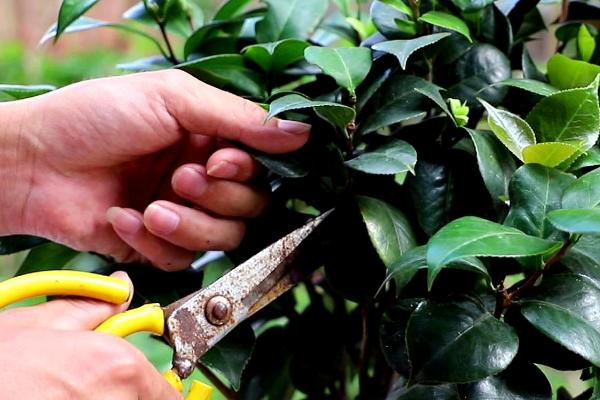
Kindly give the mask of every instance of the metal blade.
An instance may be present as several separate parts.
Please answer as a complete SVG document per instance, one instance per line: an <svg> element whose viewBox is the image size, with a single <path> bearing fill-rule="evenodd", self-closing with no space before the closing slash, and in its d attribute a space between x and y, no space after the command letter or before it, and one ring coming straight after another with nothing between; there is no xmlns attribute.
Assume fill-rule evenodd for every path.
<svg viewBox="0 0 600 400"><path fill-rule="evenodd" d="M167 331L166 337L174 349L173 367L182 378L189 376L200 357L236 326L294 286L304 276L302 268L297 268L294 262L299 253L298 249L332 211L329 211L300 228L287 235L249 259L208 287L169 306L165 310L167 317L166 325Z"/></svg>

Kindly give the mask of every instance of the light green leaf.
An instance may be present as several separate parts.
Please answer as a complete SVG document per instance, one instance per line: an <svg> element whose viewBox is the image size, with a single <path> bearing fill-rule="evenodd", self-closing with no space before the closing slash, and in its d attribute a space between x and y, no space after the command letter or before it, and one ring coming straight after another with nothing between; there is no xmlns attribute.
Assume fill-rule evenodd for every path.
<svg viewBox="0 0 600 400"><path fill-rule="evenodd" d="M416 246L416 241L410 224L402 212L385 202L371 197L360 196L356 198L372 243L375 249L383 262L388 268L398 261L404 252Z"/></svg>
<svg viewBox="0 0 600 400"><path fill-rule="evenodd" d="M279 98L272 102L269 110L268 119L272 118L284 112L288 111L311 108L319 111L320 115L326 118L329 122L338 127L344 129L355 117L355 111L351 108L337 103L322 101L314 101L297 94L291 94Z"/></svg>
<svg viewBox="0 0 600 400"><path fill-rule="evenodd" d="M379 0L383 3L393 7L394 8L399 11L406 15L411 17L413 16L413 12L411 8L407 5L405 4L403 0Z"/></svg>
<svg viewBox="0 0 600 400"><path fill-rule="evenodd" d="M496 109L485 101L480 99L480 101L484 106L488 114L488 123L491 129L499 140L516 156L523 161L523 149L529 146L536 144L536 138L534 132L528 123L522 119L517 115L504 110Z"/></svg>
<svg viewBox="0 0 600 400"><path fill-rule="evenodd" d="M548 96L557 93L559 90L552 86L546 83L530 79L508 79L503 81L496 83L492 85L500 85L513 87L525 90L529 92L537 94L543 96Z"/></svg>
<svg viewBox="0 0 600 400"><path fill-rule="evenodd" d="M592 208L600 205L600 168L598 168L580 177L565 190L562 200L562 206L565 208Z"/></svg>
<svg viewBox="0 0 600 400"><path fill-rule="evenodd" d="M228 20L239 16L244 10L246 6L250 4L253 0L229 0L221 6L215 14L213 20Z"/></svg>
<svg viewBox="0 0 600 400"><path fill-rule="evenodd" d="M579 53L583 61L589 62L595 50L596 45L594 37L590 33L587 28L585 24L581 24L578 33L577 42Z"/></svg>
<svg viewBox="0 0 600 400"><path fill-rule="evenodd" d="M54 40L56 41L69 26L77 20L90 9L100 1L98 0L63 0L60 8Z"/></svg>
<svg viewBox="0 0 600 400"><path fill-rule="evenodd" d="M467 38L471 43L472 40L469 29L466 23L461 19L451 14L445 12L437 11L429 11L420 17L419 20L437 26L459 33Z"/></svg>
<svg viewBox="0 0 600 400"><path fill-rule="evenodd" d="M566 142L579 147L580 150L586 150L592 147L597 141L600 131L600 111L598 105L598 78L592 84L584 88L566 90L544 98L531 110L526 119L530 126L535 131L538 142Z"/></svg>
<svg viewBox="0 0 600 400"><path fill-rule="evenodd" d="M56 89L54 86L48 85L33 85L29 86L25 85L18 85L0 84L0 102L18 100L37 96L42 94L47 93Z"/></svg>
<svg viewBox="0 0 600 400"><path fill-rule="evenodd" d="M261 67L266 72L279 72L289 65L298 62L304 58L304 50L309 46L306 41L295 39L284 39L284 40L272 43L257 44L246 47L242 51L245 57L251 60Z"/></svg>
<svg viewBox="0 0 600 400"><path fill-rule="evenodd" d="M558 89L569 89L587 86L592 83L600 72L600 66L588 63L584 61L577 60L573 60L561 54L554 54L547 63L547 73L551 84Z"/></svg>
<svg viewBox="0 0 600 400"><path fill-rule="evenodd" d="M551 211L547 215L548 220L559 229L565 232L580 234L600 234L600 209L596 208L585 209L581 208L575 209L564 209Z"/></svg>
<svg viewBox="0 0 600 400"><path fill-rule="evenodd" d="M413 39L405 40L399 40L387 41L375 44L372 48L377 51L381 51L392 54L398 58L402 69L406 69L406 65L409 58L414 52L420 49L433 44L446 37L451 35L451 33L440 33L428 35Z"/></svg>
<svg viewBox="0 0 600 400"><path fill-rule="evenodd" d="M354 96L356 92L356 89L366 77L370 70L372 65L371 50L363 47L359 48L327 48L314 46L305 49L305 57L308 62L317 65L325 74L330 76L335 79L338 85L347 89Z"/></svg>
<svg viewBox="0 0 600 400"><path fill-rule="evenodd" d="M268 6L268 11L265 17L256 24L256 37L259 43L263 43L276 42L283 39L289 39L293 38L297 39L306 40L316 29L326 14L328 7L328 1L318 0L288 0L284 1L276 0L263 0Z"/></svg>
<svg viewBox="0 0 600 400"><path fill-rule="evenodd" d="M568 143L554 142L546 142L544 143L540 143L526 147L523 151L523 161L527 164L538 164L553 168L558 166L562 163L570 158L579 151L579 148Z"/></svg>
<svg viewBox="0 0 600 400"><path fill-rule="evenodd" d="M559 243L527 235L519 230L476 217L463 217L452 222L441 229L429 241L427 252L427 260L429 268L428 283L430 288L436 277L444 266L453 261L469 256L504 257L523 257L543 254L554 250L560 247Z"/></svg>
<svg viewBox="0 0 600 400"><path fill-rule="evenodd" d="M394 140L389 143L376 149L365 153L351 160L346 161L346 165L354 169L371 174L395 174L409 171L414 174L414 169L417 159L417 155L416 151L411 145L404 141L400 140Z"/></svg>

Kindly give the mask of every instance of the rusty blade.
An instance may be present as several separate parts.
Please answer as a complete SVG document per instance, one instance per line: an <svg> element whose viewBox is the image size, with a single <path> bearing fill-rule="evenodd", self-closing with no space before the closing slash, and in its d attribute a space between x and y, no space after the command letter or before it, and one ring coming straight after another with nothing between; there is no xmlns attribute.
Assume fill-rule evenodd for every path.
<svg viewBox="0 0 600 400"><path fill-rule="evenodd" d="M191 374L197 361L224 336L241 322L271 302L291 288L305 276L305 269L300 266L302 262L299 248L331 212L331 210L287 235L254 256L206 288L169 306L165 310L167 316L166 327L166 337L174 349L173 367L181 377L185 378Z"/></svg>

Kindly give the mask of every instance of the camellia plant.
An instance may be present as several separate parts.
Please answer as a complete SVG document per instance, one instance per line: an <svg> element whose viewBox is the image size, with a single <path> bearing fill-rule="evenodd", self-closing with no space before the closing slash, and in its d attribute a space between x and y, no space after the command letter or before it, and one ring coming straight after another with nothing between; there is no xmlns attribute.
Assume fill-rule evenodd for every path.
<svg viewBox="0 0 600 400"><path fill-rule="evenodd" d="M574 399L564 387L554 392L540 365L560 370L577 370L588 389L576 399L600 399L600 172L598 80L600 53L594 19L600 12L592 3L565 0L555 33L560 45L542 73L528 53L532 35L547 29L535 0L375 0L370 5L358 0L229 0L214 11L200 0L145 0L125 12L122 23L99 21L84 16L99 0L63 0L57 23L42 40L56 40L67 34L106 26L142 36L155 44L157 55L119 65L120 70L133 71L179 68L204 81L264 105L269 114L310 123L314 129L309 143L297 153L275 156L251 152L267 170L274 196L267 214L251 223L246 241L235 253L207 253L188 271L172 274L129 266L141 300L168 303L214 281L222 273L313 216L334 208L340 217L319 255L322 266L311 278L238 328L202 359L203 369L228 399L378 399L407 400ZM27 273L48 265L107 272L116 267L97 256L81 254L37 238L11 237L0 240L2 254L33 247L18 273ZM52 88L1 86L2 101L38 94Z"/></svg>

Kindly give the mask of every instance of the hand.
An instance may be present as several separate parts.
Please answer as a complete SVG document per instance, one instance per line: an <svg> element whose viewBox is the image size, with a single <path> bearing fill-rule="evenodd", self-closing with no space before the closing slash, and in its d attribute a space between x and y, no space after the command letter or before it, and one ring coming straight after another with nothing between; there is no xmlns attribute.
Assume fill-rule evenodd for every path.
<svg viewBox="0 0 600 400"><path fill-rule="evenodd" d="M268 192L250 184L260 168L248 154L231 146L228 141L237 142L268 152L279 153L298 149L308 140L309 125L274 119L265 124L265 111L255 104L209 86L180 71L170 70L83 82L36 98L0 105L0 118L5 117L0 127L18 126L17 134L0 133L0 160L0 181L11 190L0 191L0 234L26 233L48 238L79 250L109 254L122 261L148 261L165 269L186 268L197 250L228 250L237 246L244 235L244 218L256 216L266 205Z"/></svg>
<svg viewBox="0 0 600 400"><path fill-rule="evenodd" d="M14 309L0 312L0 362L2 369L0 376L0 399L27 399L46 400L57 399L124 400L134 399L151 400L173 400L182 398L149 362L142 353L123 339L107 334L90 331L112 315L125 310L129 304L117 306L95 301L76 299L60 299L32 307Z"/></svg>

